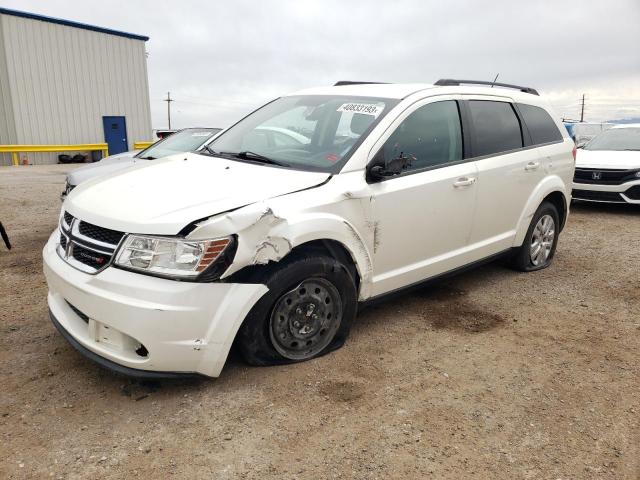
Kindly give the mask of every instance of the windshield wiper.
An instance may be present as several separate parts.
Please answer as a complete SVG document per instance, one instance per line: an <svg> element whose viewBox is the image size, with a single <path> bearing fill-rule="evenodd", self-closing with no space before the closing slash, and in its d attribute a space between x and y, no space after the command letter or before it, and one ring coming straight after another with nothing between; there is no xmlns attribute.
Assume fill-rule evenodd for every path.
<svg viewBox="0 0 640 480"><path fill-rule="evenodd" d="M219 155L218 152L214 151L209 145L204 145L203 144L202 149L205 150L211 155Z"/></svg>
<svg viewBox="0 0 640 480"><path fill-rule="evenodd" d="M222 155L226 155L242 159L254 161L266 164L276 165L279 166L290 167L290 165L286 163L272 159L263 155L250 151L242 151L237 153L233 152L221 152Z"/></svg>
<svg viewBox="0 0 640 480"><path fill-rule="evenodd" d="M153 156L147 156L145 157L140 157L141 159L150 160L154 160L157 158Z"/></svg>

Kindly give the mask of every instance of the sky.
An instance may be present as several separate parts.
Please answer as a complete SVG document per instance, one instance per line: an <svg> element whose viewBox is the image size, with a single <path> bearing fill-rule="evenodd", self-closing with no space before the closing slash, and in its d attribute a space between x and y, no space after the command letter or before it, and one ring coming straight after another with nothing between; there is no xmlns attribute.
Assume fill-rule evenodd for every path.
<svg viewBox="0 0 640 480"><path fill-rule="evenodd" d="M153 128L167 128L166 93L171 91L172 127L204 126L225 127L271 99L299 89L332 84L339 80L432 83L440 78L491 80L499 73L498 81L533 87L546 97L561 117L579 119L581 97L585 93L585 121L640 117L640 0L537 0L449 0L395 0L391 1L309 0L156 1L28 0L0 0L0 6L62 18L149 36L147 44L150 94Z"/></svg>

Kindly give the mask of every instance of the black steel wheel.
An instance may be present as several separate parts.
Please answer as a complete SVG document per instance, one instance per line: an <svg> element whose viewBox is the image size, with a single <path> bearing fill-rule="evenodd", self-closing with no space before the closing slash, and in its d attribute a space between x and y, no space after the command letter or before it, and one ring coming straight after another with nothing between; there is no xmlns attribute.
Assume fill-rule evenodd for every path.
<svg viewBox="0 0 640 480"><path fill-rule="evenodd" d="M253 307L238 332L237 345L248 363L256 365L272 365L305 361L325 354L342 346L347 336L357 309L357 293L353 270L334 258L317 255L310 257L294 256L259 273L252 281L263 283L270 289Z"/></svg>
<svg viewBox="0 0 640 480"><path fill-rule="evenodd" d="M329 281L323 278L310 278L301 283L293 289L283 294L276 303L270 318L270 337L276 351L286 358L293 360L304 360L312 358L324 349L329 343L339 328L342 316L342 303L340 294L335 286Z"/></svg>

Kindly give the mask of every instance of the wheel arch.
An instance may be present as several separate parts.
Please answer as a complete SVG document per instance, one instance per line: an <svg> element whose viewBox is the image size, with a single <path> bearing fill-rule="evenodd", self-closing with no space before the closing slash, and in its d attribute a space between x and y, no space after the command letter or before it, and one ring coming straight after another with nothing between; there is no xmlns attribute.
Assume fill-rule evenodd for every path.
<svg viewBox="0 0 640 480"><path fill-rule="evenodd" d="M566 224L568 209L568 205L567 200L565 196L562 192L558 191L553 191L544 198L541 203L547 201L554 205L558 211L560 223L559 228L559 232L561 232Z"/></svg>
<svg viewBox="0 0 640 480"><path fill-rule="evenodd" d="M558 210L560 218L560 231L563 229L566 223L569 207L565 184L561 178L557 176L551 176L545 178L536 188L529 198L519 220L513 245L515 247L520 246L524 240L532 218L539 206L545 201L551 202Z"/></svg>

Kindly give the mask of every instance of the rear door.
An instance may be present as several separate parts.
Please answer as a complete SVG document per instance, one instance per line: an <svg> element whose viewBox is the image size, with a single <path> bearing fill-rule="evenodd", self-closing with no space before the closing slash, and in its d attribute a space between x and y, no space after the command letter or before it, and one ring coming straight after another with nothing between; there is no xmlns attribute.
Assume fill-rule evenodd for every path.
<svg viewBox="0 0 640 480"><path fill-rule="evenodd" d="M529 147L529 135L514 104L508 99L499 97L495 98L479 97L470 99L464 103L465 112L471 129L473 158L476 162L478 169L477 207L470 239L470 248L477 252L477 257L486 257L507 249L512 246L520 216L532 192L545 175L543 161L537 149Z"/></svg>

